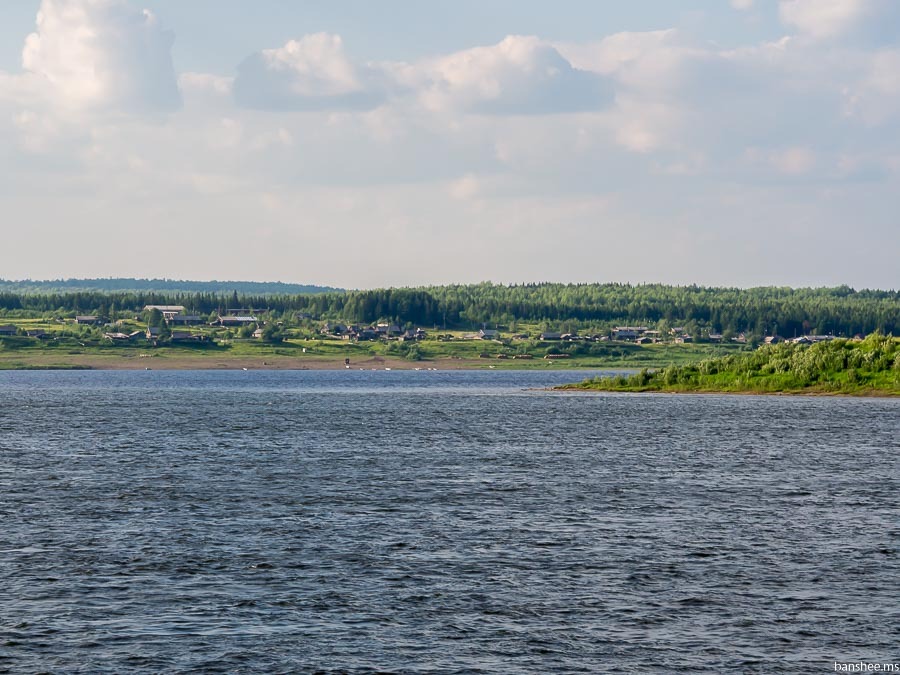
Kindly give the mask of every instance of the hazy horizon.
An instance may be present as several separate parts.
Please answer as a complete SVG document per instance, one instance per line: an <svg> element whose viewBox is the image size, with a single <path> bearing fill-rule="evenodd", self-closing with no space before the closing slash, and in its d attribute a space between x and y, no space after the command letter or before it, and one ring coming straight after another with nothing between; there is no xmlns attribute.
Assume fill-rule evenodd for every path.
<svg viewBox="0 0 900 675"><path fill-rule="evenodd" d="M748 288L757 286L898 288L900 248L900 4L886 0L753 0L620 3L462 0L448 5L399 0L390 3L205 0L25 0L0 6L0 278L45 280L123 277L190 280L247 279L356 288L474 283L654 283Z"/></svg>
<svg viewBox="0 0 900 675"><path fill-rule="evenodd" d="M670 286L682 288L695 287L748 290L756 288L789 288L800 291L804 288L839 288L847 286L856 291L874 291L897 292L896 287L854 286L844 283L813 286L791 286L787 284L744 285L728 284L672 283L657 281L598 280L589 282L540 280L519 280L503 281L484 279L468 282L457 282L410 284L399 284L392 286L373 286L341 287L322 284L315 280L209 278L205 279L197 278L154 277L138 278L116 277L77 277L42 279L8 279L0 277L0 284L51 284L55 282L100 281L121 279L125 281L147 282L158 281L170 283L199 284L219 284L224 287L229 284L266 284L292 286L311 286L337 292L374 290L392 287L401 288L435 287L455 285L479 284L483 283L506 286L514 286L548 284L577 285L582 284L617 284L635 287L642 286Z"/></svg>

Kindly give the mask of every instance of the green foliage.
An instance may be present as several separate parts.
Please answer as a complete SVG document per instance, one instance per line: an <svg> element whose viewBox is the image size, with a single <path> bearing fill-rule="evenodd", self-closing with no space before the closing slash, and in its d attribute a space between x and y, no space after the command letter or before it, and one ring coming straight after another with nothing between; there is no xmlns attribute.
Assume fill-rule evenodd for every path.
<svg viewBox="0 0 900 675"><path fill-rule="evenodd" d="M770 392L811 391L838 393L856 393L874 390L884 393L900 394L900 340L874 332L862 341L837 339L808 345L788 343L766 346L756 350L653 371L644 370L630 377L598 378L581 383L580 388L627 391L713 391Z"/></svg>
<svg viewBox="0 0 900 675"><path fill-rule="evenodd" d="M262 341L270 343L281 343L284 339L284 333L281 327L274 323L270 323L264 327L262 331Z"/></svg>
<svg viewBox="0 0 900 675"><path fill-rule="evenodd" d="M146 321L148 327L160 327L166 324L163 315L159 309L155 308L146 313L145 321Z"/></svg>

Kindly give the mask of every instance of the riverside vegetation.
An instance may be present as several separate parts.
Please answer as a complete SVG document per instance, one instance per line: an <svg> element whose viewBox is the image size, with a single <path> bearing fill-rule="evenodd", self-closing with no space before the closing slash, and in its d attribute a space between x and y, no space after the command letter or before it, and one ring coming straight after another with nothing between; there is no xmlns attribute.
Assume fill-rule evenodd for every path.
<svg viewBox="0 0 900 675"><path fill-rule="evenodd" d="M764 346L755 351L702 360L698 363L670 366L656 370L644 369L633 375L589 379L579 384L565 385L563 389L627 392L707 392L875 395L900 395L900 340L874 332L863 340L834 339L809 345L789 343Z"/></svg>

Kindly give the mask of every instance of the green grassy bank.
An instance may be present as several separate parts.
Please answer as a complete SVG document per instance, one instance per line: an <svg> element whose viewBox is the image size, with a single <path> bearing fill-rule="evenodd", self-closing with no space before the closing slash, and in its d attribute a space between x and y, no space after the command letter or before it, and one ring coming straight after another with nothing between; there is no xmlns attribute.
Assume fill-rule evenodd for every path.
<svg viewBox="0 0 900 675"><path fill-rule="evenodd" d="M643 369L635 375L593 379L562 387L571 390L606 391L625 392L772 393L867 395L900 396L900 340L874 333L861 341L838 339L808 345L787 343L762 347L758 350L703 360L692 364L674 365L657 369Z"/></svg>

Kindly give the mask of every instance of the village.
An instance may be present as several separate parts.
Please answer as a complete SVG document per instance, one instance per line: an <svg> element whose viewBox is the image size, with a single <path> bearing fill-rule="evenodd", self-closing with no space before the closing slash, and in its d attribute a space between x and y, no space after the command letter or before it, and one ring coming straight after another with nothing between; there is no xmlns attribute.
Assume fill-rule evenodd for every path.
<svg viewBox="0 0 900 675"><path fill-rule="evenodd" d="M549 361L592 357L651 358L658 348L681 346L689 354L691 346L737 350L786 341L807 344L834 339L832 335L807 335L786 339L778 335L768 335L751 343L744 333L726 336L711 330L689 330L684 326L614 325L605 330L549 330L546 325L513 326L514 330L484 326L471 330L403 325L397 321L381 321L368 324L317 319L308 313L279 314L263 309L247 307L222 309L206 316L190 311L183 305L147 305L138 313L111 318L97 313L39 319L26 319L0 325L0 346L8 339L25 340L34 345L73 342L72 347L191 347L195 349L263 345L301 348L301 354L318 352L329 345L357 345L351 351L357 353L362 349L413 360L431 357L528 360L539 358Z"/></svg>

